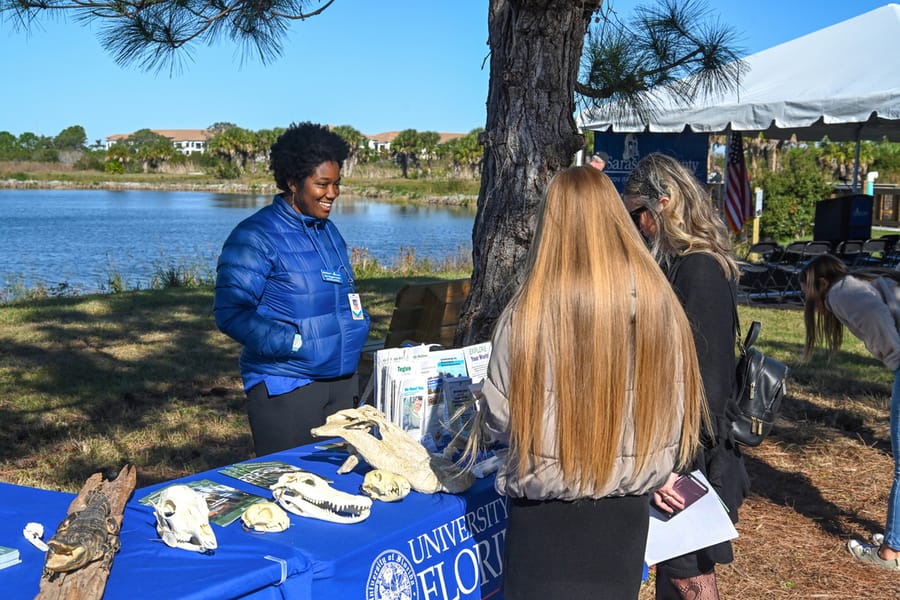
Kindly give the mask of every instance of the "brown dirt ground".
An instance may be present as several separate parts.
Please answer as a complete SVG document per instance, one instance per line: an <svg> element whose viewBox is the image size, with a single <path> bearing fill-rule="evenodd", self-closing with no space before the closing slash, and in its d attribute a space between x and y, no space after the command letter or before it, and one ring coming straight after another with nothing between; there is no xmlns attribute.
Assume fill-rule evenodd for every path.
<svg viewBox="0 0 900 600"><path fill-rule="evenodd" d="M746 449L745 457L754 490L740 510L734 563L716 568L721 597L740 600L785 599L844 599L855 598L900 599L900 573L856 563L846 549L846 541L853 537L868 539L872 533L883 531L893 467L890 451L887 406L862 413L846 411L829 400L812 396L801 391L791 391L772 435L759 447ZM653 584L648 582L642 589L640 600L653 599Z"/></svg>

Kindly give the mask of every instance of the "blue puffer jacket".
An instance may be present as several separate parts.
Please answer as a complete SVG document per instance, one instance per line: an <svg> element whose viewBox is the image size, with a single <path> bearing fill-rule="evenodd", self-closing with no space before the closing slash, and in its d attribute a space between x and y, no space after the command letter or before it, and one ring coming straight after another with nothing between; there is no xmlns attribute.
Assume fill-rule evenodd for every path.
<svg viewBox="0 0 900 600"><path fill-rule="evenodd" d="M298 213L278 195L272 204L263 208L239 224L228 237L218 260L214 302L215 319L219 329L243 345L240 361L241 371L246 383L248 373L311 380L328 379L350 375L356 371L361 349L368 336L370 318L364 310L362 319L353 319L348 297L355 290L345 242L333 223L326 219L316 219ZM323 271L341 273L341 282L335 283L323 280ZM302 335L302 345L296 352L291 349L297 332Z"/></svg>

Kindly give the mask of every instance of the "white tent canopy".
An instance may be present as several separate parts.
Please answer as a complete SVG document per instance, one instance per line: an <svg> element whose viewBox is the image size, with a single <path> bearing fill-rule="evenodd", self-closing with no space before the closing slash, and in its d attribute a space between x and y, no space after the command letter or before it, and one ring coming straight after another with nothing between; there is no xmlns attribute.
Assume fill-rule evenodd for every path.
<svg viewBox="0 0 900 600"><path fill-rule="evenodd" d="M735 91L697 100L687 106L673 100L664 87L652 93L653 102L659 109L650 121L618 115L610 105L582 112L578 118L581 129L609 132L679 133L684 131L720 133L730 130L754 134L762 132L767 139L786 139L796 134L798 140L815 141L827 136L834 141L876 140L885 137L900 141L900 4L890 4L744 58L748 68Z"/></svg>

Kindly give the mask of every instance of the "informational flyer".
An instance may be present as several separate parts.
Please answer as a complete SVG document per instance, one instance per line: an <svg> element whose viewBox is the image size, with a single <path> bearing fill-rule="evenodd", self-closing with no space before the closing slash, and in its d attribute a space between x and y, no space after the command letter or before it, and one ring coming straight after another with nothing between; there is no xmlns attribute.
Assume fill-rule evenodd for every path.
<svg viewBox="0 0 900 600"><path fill-rule="evenodd" d="M210 522L224 527L237 520L246 509L253 504L267 499L211 480L203 480L191 481L184 484L203 495L209 508L209 518ZM140 499L139 503L148 506L155 506L165 488L162 488Z"/></svg>
<svg viewBox="0 0 900 600"><path fill-rule="evenodd" d="M290 473L301 473L308 472L302 468L279 461L249 461L235 464L219 469L220 473L268 490L276 483L283 474Z"/></svg>

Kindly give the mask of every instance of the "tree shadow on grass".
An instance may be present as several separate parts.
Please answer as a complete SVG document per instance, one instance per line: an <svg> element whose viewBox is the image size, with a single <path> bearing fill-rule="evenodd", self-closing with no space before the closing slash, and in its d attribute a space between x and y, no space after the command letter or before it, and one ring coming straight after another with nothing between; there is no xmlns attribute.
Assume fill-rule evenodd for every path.
<svg viewBox="0 0 900 600"><path fill-rule="evenodd" d="M844 522L854 523L861 529L867 531L880 531L883 524L861 516L854 512L848 512L825 498L805 474L797 472L786 472L775 468L764 462L745 455L745 463L752 482L753 495L765 498L774 504L788 508L815 523L826 534L840 538L849 537L853 532Z"/></svg>
<svg viewBox="0 0 900 600"><path fill-rule="evenodd" d="M85 297L32 302L23 313L17 331L0 334L0 396L7 400L0 405L0 443L5 449L3 459L14 466L47 472L38 476L74 490L94 472L119 471L117 459L136 464L155 472L170 474L170 470L155 470L160 462L197 472L250 457L249 432L242 425L244 406L237 365L238 345L218 332L211 316L212 294L210 289L192 288L132 293L120 296ZM217 426L214 433L194 435L193 430L203 430L203 420L230 422L232 426ZM189 434L189 443L177 442Z"/></svg>

